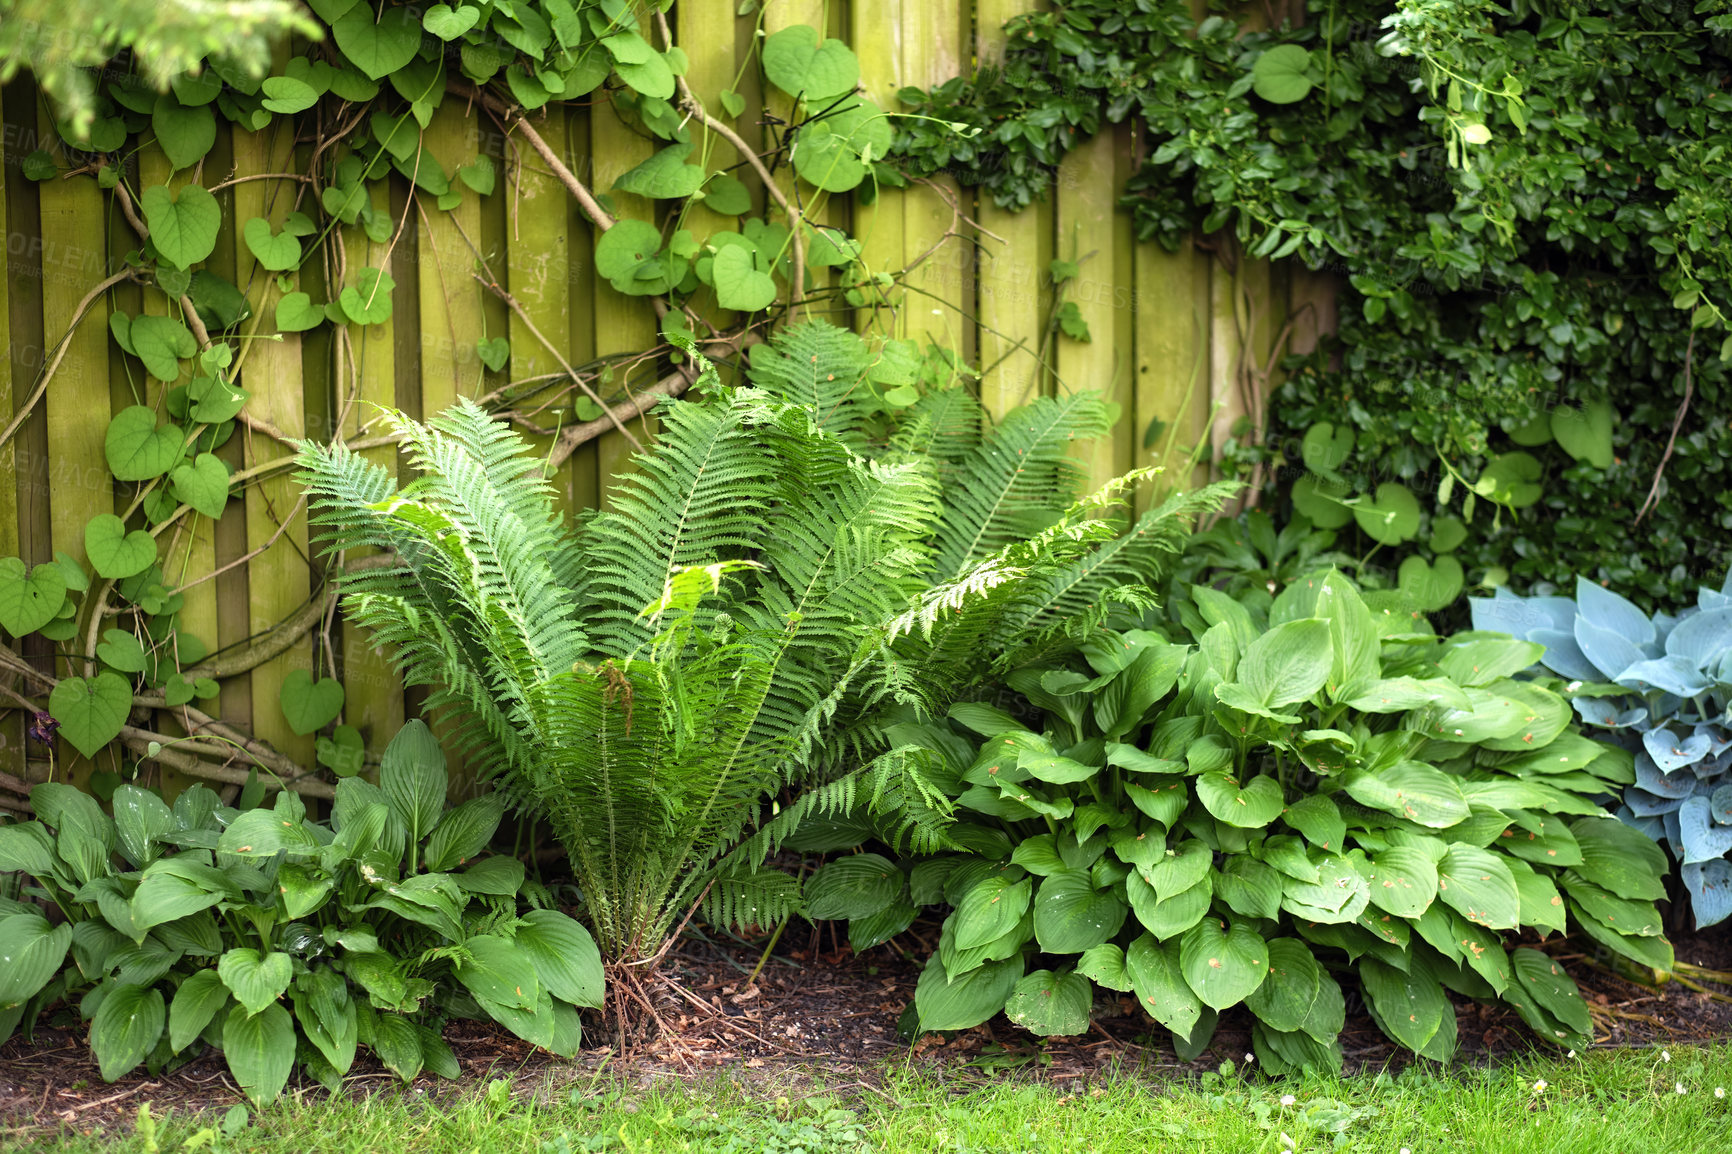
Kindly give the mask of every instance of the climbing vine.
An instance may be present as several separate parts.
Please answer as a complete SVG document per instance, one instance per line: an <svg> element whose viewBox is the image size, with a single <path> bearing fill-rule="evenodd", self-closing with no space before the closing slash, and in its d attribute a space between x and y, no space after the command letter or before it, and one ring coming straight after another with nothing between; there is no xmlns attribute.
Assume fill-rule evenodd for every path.
<svg viewBox="0 0 1732 1154"><path fill-rule="evenodd" d="M1464 584L1563 582L1579 571L1643 599L1682 601L1720 559L1701 556L1732 524L1725 389L1732 350L1732 248L1723 170L1732 148L1732 6L1720 0L1582 5L1520 0L1506 7L1413 0L1310 0L1303 21L1270 26L1262 9L1218 10L1199 22L1182 0L1075 0L1010 22L1004 60L926 92L908 89L894 157L909 173L952 172L1008 208L1043 196L1064 153L1110 122L1135 124L1139 165L1121 200L1141 236L1174 250L1190 235L1225 259L1292 258L1339 278L1341 334L1289 370L1227 444L1225 463L1267 484L1267 495L1318 525L1352 534L1363 554L1383 547L1419 558L1438 605Z"/></svg>
<svg viewBox="0 0 1732 1154"><path fill-rule="evenodd" d="M198 522L222 517L231 499L290 468L286 452L222 454L238 429L255 445L294 441L248 409L247 363L261 343L318 330L333 349L335 421L357 451L392 446L359 403L358 348L364 329L390 321L397 292L389 257L413 219L507 192L499 170L507 156L529 156L557 178L595 233L594 268L612 292L643 300L660 320L657 345L572 366L558 343L541 334L475 240L472 274L548 350L561 372L492 389L481 400L503 419L550 438L550 469L588 440L614 430L641 448L631 423L692 379L682 348L696 347L717 362L736 361L780 319L810 310L893 309L902 270L870 267L859 240L827 222L826 199L902 179L882 165L894 135L885 112L859 93L859 64L848 46L803 25L766 32L757 13L750 67L786 99L776 120L746 105L738 79L711 109L693 93L666 8L613 0L510 0L425 5L312 0L306 39L264 71L255 40L177 69L130 54L60 86L59 143L23 158L24 176L39 181L95 181L138 242L82 300L72 329L102 300L136 401L109 422L104 451L119 503L85 527L85 560L0 558L0 628L15 639L37 634L54 649L51 669L2 650L10 705L33 714L32 736L52 748L55 733L98 764L100 793L155 763L238 787L262 770L305 794L329 795L327 781L214 715L221 679L250 671L314 636L317 674L291 674L277 703L294 733L318 735L318 762L340 777L361 769L365 737L346 721L338 657L327 640L334 593L327 587L277 628L218 653L181 622L187 589L209 575L188 572ZM657 149L607 188L593 188L536 128L545 108L565 102L607 105ZM912 404L945 370L910 342L877 340L869 388L888 411ZM297 144L283 172L224 174L210 160L220 125ZM426 142L434 116L450 104L494 125L499 142L444 167ZM249 179L271 182L264 213L226 221L220 191ZM49 391L68 344L63 336L0 442L12 439ZM231 281L212 257L229 228L253 260ZM611 197L625 192L656 202L655 220L620 217ZM494 373L509 363L507 337L480 339L475 357ZM123 311L115 292L130 285L143 295L139 313ZM702 228L690 211L700 204L725 224ZM628 380L632 366L654 366L659 380ZM279 536L296 511L272 508ZM749 142L759 121L769 128L766 148ZM402 204L374 191L393 181Z"/></svg>

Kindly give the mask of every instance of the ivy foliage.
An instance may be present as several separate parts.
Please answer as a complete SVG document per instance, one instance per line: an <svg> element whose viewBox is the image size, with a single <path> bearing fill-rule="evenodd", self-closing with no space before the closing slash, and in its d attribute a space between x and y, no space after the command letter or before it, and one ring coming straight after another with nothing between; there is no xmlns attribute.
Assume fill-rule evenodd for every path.
<svg viewBox="0 0 1732 1154"><path fill-rule="evenodd" d="M1732 491L1723 476L1732 441L1725 419L1732 262L1723 172L1732 138L1732 12L1724 2L1576 5L1520 0L1506 7L1379 0L1315 0L1303 25L1258 30L1219 12L1198 22L1180 0L1079 1L1012 20L1003 64L901 97L914 112L897 140L895 159L911 172L958 171L1005 207L1024 206L1043 194L1065 152L1109 122L1134 122L1141 163L1122 197L1140 236L1176 250L1188 234L1224 235L1253 256L1293 257L1342 280L1341 338L1301 364L1228 448L1228 459L1263 474L1319 527L1355 529L1362 548L1383 544L1433 560L1453 556L1471 582L1523 584L1587 574L1640 599L1685 600L1694 586L1691 560L1732 523Z"/></svg>

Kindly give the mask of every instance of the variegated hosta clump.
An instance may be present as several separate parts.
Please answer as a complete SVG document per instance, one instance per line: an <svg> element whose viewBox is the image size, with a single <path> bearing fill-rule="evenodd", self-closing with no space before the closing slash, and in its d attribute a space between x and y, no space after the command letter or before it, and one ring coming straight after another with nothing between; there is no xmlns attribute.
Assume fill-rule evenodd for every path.
<svg viewBox="0 0 1732 1154"><path fill-rule="evenodd" d="M1592 1023L1572 979L1535 944L1574 925L1589 943L1659 968L1672 963L1653 901L1663 895L1664 855L1650 839L1604 812L1598 800L1633 777L1630 755L1577 733L1567 700L1518 674L1532 665L1540 646L1480 632L1438 639L1420 619L1369 610L1352 583L1333 571L1296 581L1262 610L1200 585L1176 611L1184 627L1101 634L1070 662L1020 670L1010 679L1028 705L1015 715L978 703L953 707L950 726L904 726L898 741L923 740L950 765L949 792L972 819L951 832L977 853L926 858L903 874L883 859L844 858L807 887L814 908L851 893L853 915L870 920L921 903L953 906L915 998L921 1029L967 1029L999 1012L1041 1035L1085 1031L1097 986L1128 993L1192 1055L1209 1042L1219 1013L1243 1002L1253 1012L1257 1057L1268 1068L1339 1067L1346 987L1357 986L1372 1017L1394 1041L1436 1060L1451 1057L1458 1033L1448 992L1511 1004L1548 1041L1583 1048Z"/></svg>
<svg viewBox="0 0 1732 1154"><path fill-rule="evenodd" d="M1584 721L1633 754L1635 777L1616 815L1673 850L1699 929L1732 917L1732 780L1732 573L1719 590L1700 588L1697 605L1674 614L1648 614L1618 595L1578 577L1575 599L1553 596L1518 597L1500 588L1494 598L1470 600L1475 627L1500 630L1542 645L1541 666L1568 682L1560 686Z"/></svg>

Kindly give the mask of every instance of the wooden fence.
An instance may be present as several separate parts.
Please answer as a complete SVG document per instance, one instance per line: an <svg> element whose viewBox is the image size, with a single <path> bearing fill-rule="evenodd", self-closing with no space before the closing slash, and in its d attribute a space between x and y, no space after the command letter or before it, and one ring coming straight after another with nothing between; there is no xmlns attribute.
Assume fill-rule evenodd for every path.
<svg viewBox="0 0 1732 1154"><path fill-rule="evenodd" d="M1049 198L1021 214L1002 211L953 180L883 194L870 207L831 200L828 218L862 240L873 268L898 270L921 256L894 314L832 318L949 344L986 369L980 388L985 408L997 415L1044 391L1098 388L1123 406L1113 437L1083 449L1096 479L1156 461L1144 438L1152 423L1176 427L1179 445L1219 440L1242 413L1282 325L1294 317L1291 347L1303 350L1332 325L1330 293L1319 279L1189 246L1174 255L1135 240L1115 201L1143 146L1129 126L1109 128L1066 158ZM446 99L424 141L449 173L479 151L503 166L494 192L447 213L421 209L400 177L375 187L375 205L404 224L387 262L398 287L391 321L355 331L350 355L324 330L255 343L240 374L254 421L219 452L236 470L253 468L290 451L269 433L324 438L355 433L370 403L425 415L514 381L559 371L554 358L474 275L486 267L574 364L655 344L657 319L644 301L618 295L592 270L593 231L559 181L527 146L457 100ZM20 160L37 149L60 150L50 116L28 81L5 89L0 195L7 227L6 277L0 308L0 416L20 412L50 363L58 361L46 393L0 450L0 554L40 563L61 551L83 560L85 522L100 512L126 512L103 459L109 417L131 403L160 401L161 384L140 385L108 333L108 313L147 307L139 286L125 282L97 296L74 327L87 296L138 244L111 197L87 177L38 183L22 178ZM238 497L167 560L186 598L180 625L218 653L243 645L323 595L323 567L309 555L304 514L294 484L281 472ZM768 0L764 29L809 22L853 44L871 97L893 111L899 87L936 83L1002 53L1002 23L1036 0L848 0ZM284 677L299 669L340 676L347 687L346 714L375 756L415 704L362 635L331 612L286 653L222 683L219 714L310 766L314 739L292 734L275 705ZM263 176L292 168L296 143L279 122L262 134L241 133L219 119L219 138L201 173L223 202L225 229L208 267L249 290L256 315L267 316L268 281L232 224L259 214L280 222L299 187ZM759 108L764 97L752 55L755 17L736 17L732 0L679 3L672 14L693 90L712 108L728 87ZM550 109L534 125L573 170L599 192L656 149L602 102ZM627 463L628 445L616 432L580 447L556 476L564 504L573 511L601 503L607 477ZM1081 275L1064 286L1094 334L1088 344L1050 335L1052 259L1079 260ZM0 772L40 779L45 768L25 744L25 712L11 707L0 725ZM353 268L388 257L357 228L344 230ZM510 362L494 373L478 360L477 340L510 337ZM134 160L146 184L167 178L168 163L150 146ZM615 192L619 215L655 219L655 203ZM33 637L23 651L41 670L52 668L49 644ZM958 206L998 240L956 229ZM763 127L740 120L741 135L758 147ZM697 209L698 236L721 221ZM712 153L723 167L737 159L720 141Z"/></svg>

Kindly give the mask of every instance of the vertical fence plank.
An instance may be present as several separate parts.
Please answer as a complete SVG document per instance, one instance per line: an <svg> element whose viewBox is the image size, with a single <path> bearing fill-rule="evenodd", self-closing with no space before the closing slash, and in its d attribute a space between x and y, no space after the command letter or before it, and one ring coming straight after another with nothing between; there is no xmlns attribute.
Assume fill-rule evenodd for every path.
<svg viewBox="0 0 1732 1154"><path fill-rule="evenodd" d="M563 202L569 197L564 187L532 149L522 146L507 151L507 179L502 186L506 213L506 266L508 287L538 332L557 343L566 327L571 303L569 233ZM549 378L526 387L526 408L538 424L551 429L558 424L550 400L561 396L570 383L562 379L558 360L515 314L509 320L510 357L508 377L513 381ZM567 149L566 119L557 113L537 121L536 128L556 154L563 156ZM563 469L553 479L562 509L569 515L573 510L569 469ZM536 438L535 445L538 456L548 451L552 438ZM570 364L569 349L560 353Z"/></svg>
<svg viewBox="0 0 1732 1154"><path fill-rule="evenodd" d="M1109 127L1071 151L1062 162L1057 178L1057 230L1055 241L1057 259L1078 263L1078 275L1055 291L1062 292L1066 301L1075 304L1091 333L1086 343L1063 335L1055 336L1057 369L1061 392L1093 390L1123 406L1122 419L1109 436L1079 445L1076 456L1087 462L1089 485L1094 488L1123 470L1129 459L1127 428L1133 418L1127 366L1118 359L1120 326L1129 331L1127 310L1117 301L1120 284L1119 266L1130 245L1115 207L1117 192L1115 155L1122 145L1116 133Z"/></svg>
<svg viewBox="0 0 1732 1154"><path fill-rule="evenodd" d="M18 403L29 393L29 378L24 369L21 346L14 346L11 319L12 276L0 276L0 422L10 425ZM17 512L18 486L16 437L0 445L0 556L23 556ZM5 711L0 713L0 770L23 780L26 776L26 748L24 742L24 714L7 702ZM18 161L16 144L9 145L10 132L0 132L0 227L6 228L8 264L15 237L22 242L22 235L12 227L8 182Z"/></svg>
<svg viewBox="0 0 1732 1154"><path fill-rule="evenodd" d="M896 95L905 82L900 44L907 32L898 24L903 0L854 0L849 9L850 29L848 39L860 61L862 83L866 93L877 106L887 112L897 112L901 106ZM855 205L854 236L862 245L862 260L870 274L894 273L903 266L904 234L903 192L884 188L870 205ZM874 302L855 311L857 328L898 335L905 333L907 325L891 318L904 307L921 307L910 295L897 288L888 294L888 302Z"/></svg>
<svg viewBox="0 0 1732 1154"><path fill-rule="evenodd" d="M94 516L115 512L112 479L103 450L110 406L106 300L98 296L80 318L77 312L81 300L107 271L104 195L92 178L50 179L40 185L41 279L44 329L49 347L66 341L66 353L44 398L50 456L47 473L52 547L86 563L84 528ZM56 758L61 769L82 785L94 767L61 738ZM62 168L71 164L46 109L39 113L38 130ZM67 648L82 654L89 622L81 619L81 629ZM59 675L87 673L84 661L56 669ZM117 768L105 758L101 768ZM103 587L99 578L92 589Z"/></svg>
<svg viewBox="0 0 1732 1154"><path fill-rule="evenodd" d="M254 637L272 628L306 603L311 589L305 509L300 490L286 471L263 478L245 493L247 549L263 551L248 564L248 631ZM284 334L282 340L248 342L240 380L251 395L246 412L291 437L305 435L300 335ZM292 672L314 673L312 643L306 639L250 673L252 732L304 766L313 765L313 737L294 734L278 705L283 684ZM246 220L264 216L280 230L294 193L274 180L249 180L234 187L236 283L246 290L255 315L276 306L275 276L261 268L239 234ZM233 135L236 168L240 175L292 171L294 155L292 134L283 130ZM240 431L247 438L248 464L255 465L289 456L291 449L261 432Z"/></svg>
<svg viewBox="0 0 1732 1154"><path fill-rule="evenodd" d="M976 264L982 404L994 420L1038 395L1041 378L1040 349L1043 315L1041 293L1045 269L1038 263L1043 215L1051 216L1049 207L1040 203L1018 211L999 208L983 189L978 196L976 216L983 228L1002 238L1002 242L981 236ZM1006 40L1002 26L1015 15L1036 10L1038 0L978 0L976 7L976 57L979 65L1002 64Z"/></svg>
<svg viewBox="0 0 1732 1154"><path fill-rule="evenodd" d="M1154 483L1138 487L1138 512L1169 491L1205 479L1210 454L1205 450L1200 474L1192 479L1178 474L1181 461L1206 435L1211 380L1209 364L1209 254L1197 252L1188 236L1176 253L1169 253L1153 240L1138 244L1135 255L1136 377L1136 419L1131 429L1138 465L1163 465L1169 471ZM1162 424L1150 433L1153 421Z"/></svg>
<svg viewBox="0 0 1732 1154"><path fill-rule="evenodd" d="M593 104L590 119L590 169L594 176L593 191L610 195L617 219L656 221L654 203L636 194L610 191L615 179L653 154L656 145L626 125L609 102ZM656 318L645 299L622 295L597 274L593 282L595 355L636 352L649 348L658 340ZM634 449L621 433L612 430L597 439L597 467L601 486L600 507L608 507L606 491L610 479L627 468ZM638 387L654 378L654 362L633 372L615 371L613 389L625 385ZM652 418L646 417L626 425L646 445L655 425Z"/></svg>
<svg viewBox="0 0 1732 1154"><path fill-rule="evenodd" d="M575 199L565 195L561 201L568 235L568 321L563 331L570 343L568 361L575 365L590 362L597 354L594 301L598 286L593 275L594 232L592 224ZM563 486L569 489L569 509L574 517L578 511L600 507L599 445L593 440L577 447L566 464ZM590 117L587 107L561 110L568 145L562 157L570 170L586 179L590 177ZM576 394L575 386L567 385L571 396ZM549 337L558 341L558 332Z"/></svg>
<svg viewBox="0 0 1732 1154"><path fill-rule="evenodd" d="M438 210L424 192L413 192L411 210L418 218L418 286L399 286L399 292L418 291L420 306L420 378L424 421L454 404L459 396L476 396L482 379L476 344L483 337L483 288L476 280L481 214L476 198L466 190L462 203L449 212ZM455 181L457 169L471 158L467 155L473 138L461 104L448 99L435 113L422 138L423 157L436 163Z"/></svg>
<svg viewBox="0 0 1732 1154"><path fill-rule="evenodd" d="M927 185L915 185L902 194L904 233L901 266L920 261L904 279L909 292L905 304L906 335L936 341L967 357L972 350L972 296L971 247L963 238L954 206L960 193L954 178L936 174ZM961 73L968 55L963 50L966 8L923 0L904 0L896 6L904 83L926 89ZM896 103L884 106L891 112L901 107Z"/></svg>
<svg viewBox="0 0 1732 1154"><path fill-rule="evenodd" d="M349 328L345 355L338 359L336 412L342 436L349 441L380 432L377 407L392 407L396 399L396 314L383 324ZM342 623L343 668L346 693L344 720L362 733L366 755L378 757L404 722L404 690L390 654L374 650L371 631L346 621ZM344 230L344 243L352 261L367 267L383 267L390 242L374 243L360 227ZM380 181L369 189L374 210L389 214L393 210L389 182ZM364 457L377 464L394 469L398 453L392 447L363 450ZM400 284L399 293L409 296L413 287ZM347 559L354 560L370 551L362 551Z"/></svg>

